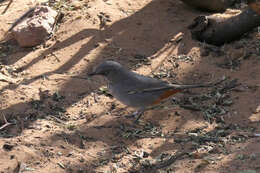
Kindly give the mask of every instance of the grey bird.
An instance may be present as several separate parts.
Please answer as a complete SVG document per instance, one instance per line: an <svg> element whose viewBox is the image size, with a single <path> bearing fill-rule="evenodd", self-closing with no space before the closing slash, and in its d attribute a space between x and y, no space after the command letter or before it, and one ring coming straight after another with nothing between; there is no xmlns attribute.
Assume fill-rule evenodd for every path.
<svg viewBox="0 0 260 173"><path fill-rule="evenodd" d="M113 61L105 61L98 65L93 72L89 74L90 76L97 75L101 75L105 77L108 81L108 88L113 96L122 103L130 107L136 108L139 110L133 114L137 117L135 121L138 121L141 117L144 111L149 107L154 106L160 103L165 99L175 94L184 90L184 89L204 87L210 87L217 84L206 84L188 85L172 84L165 81L160 80L150 77L141 75L131 71L126 68L117 62Z"/></svg>

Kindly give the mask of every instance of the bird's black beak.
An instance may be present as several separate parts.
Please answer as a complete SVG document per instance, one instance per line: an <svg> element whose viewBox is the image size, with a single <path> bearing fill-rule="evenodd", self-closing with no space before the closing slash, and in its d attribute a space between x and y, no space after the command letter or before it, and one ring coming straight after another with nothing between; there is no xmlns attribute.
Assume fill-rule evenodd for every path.
<svg viewBox="0 0 260 173"><path fill-rule="evenodd" d="M92 73L88 73L88 76L91 76L98 75L94 72L90 72Z"/></svg>

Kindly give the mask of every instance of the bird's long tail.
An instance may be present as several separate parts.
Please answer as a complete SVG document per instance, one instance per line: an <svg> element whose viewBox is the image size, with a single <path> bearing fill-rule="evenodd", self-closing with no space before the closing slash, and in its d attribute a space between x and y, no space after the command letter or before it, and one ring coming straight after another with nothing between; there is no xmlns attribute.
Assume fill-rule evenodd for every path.
<svg viewBox="0 0 260 173"><path fill-rule="evenodd" d="M212 87L217 85L221 83L227 79L224 77L222 79L216 82L214 82L206 84L194 84L190 85L174 84L170 84L170 87L178 89L182 89L197 88L208 87Z"/></svg>
<svg viewBox="0 0 260 173"><path fill-rule="evenodd" d="M227 79L225 78L222 79L218 81L219 82L204 84L198 84L190 85L174 84L169 84L168 86L153 88L144 89L141 91L138 92L151 92L164 90L173 89L181 90L186 89L196 88L211 87L215 86L221 83Z"/></svg>
<svg viewBox="0 0 260 173"><path fill-rule="evenodd" d="M211 87L216 85L210 84L193 84L189 85L175 84L170 84L169 88L180 89L185 89L196 88Z"/></svg>

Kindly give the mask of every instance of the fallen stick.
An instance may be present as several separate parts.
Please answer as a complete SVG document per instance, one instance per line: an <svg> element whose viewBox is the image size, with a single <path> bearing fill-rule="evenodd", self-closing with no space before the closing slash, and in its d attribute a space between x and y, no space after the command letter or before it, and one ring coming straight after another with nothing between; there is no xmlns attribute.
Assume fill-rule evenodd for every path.
<svg viewBox="0 0 260 173"><path fill-rule="evenodd" d="M0 127L0 131L1 130L5 128L10 125L12 125L12 123L9 123L4 115L2 115L4 120L5 124Z"/></svg>
<svg viewBox="0 0 260 173"><path fill-rule="evenodd" d="M8 4L2 13L2 15L5 14L5 13L8 9L12 3L13 1L14 0L9 0L9 3Z"/></svg>
<svg viewBox="0 0 260 173"><path fill-rule="evenodd" d="M164 161L163 161L160 163L155 165L155 167L156 169L160 169L171 165L172 164L178 159L179 159L184 156L189 154L186 152L181 152L183 153L179 153L172 156L168 159Z"/></svg>

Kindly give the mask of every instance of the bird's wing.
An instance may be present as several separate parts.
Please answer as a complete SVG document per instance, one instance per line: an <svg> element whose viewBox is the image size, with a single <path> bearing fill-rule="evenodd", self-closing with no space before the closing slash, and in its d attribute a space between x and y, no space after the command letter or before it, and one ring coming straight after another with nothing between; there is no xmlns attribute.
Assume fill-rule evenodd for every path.
<svg viewBox="0 0 260 173"><path fill-rule="evenodd" d="M160 80L146 76L141 75L136 73L132 73L131 76L131 80L128 80L129 88L129 93L144 92L148 92L159 91L167 89L172 88L172 87L168 82Z"/></svg>
<svg viewBox="0 0 260 173"><path fill-rule="evenodd" d="M193 88L212 87L221 83L226 79L224 78L215 83L213 82L205 84L193 84L189 85L175 84L171 84L165 81L160 80L153 78L141 75L136 73L132 73L133 78L132 79L134 80L131 80L133 83L132 82L133 88L127 92L131 93L150 92L161 91L171 89L181 90L186 89Z"/></svg>

